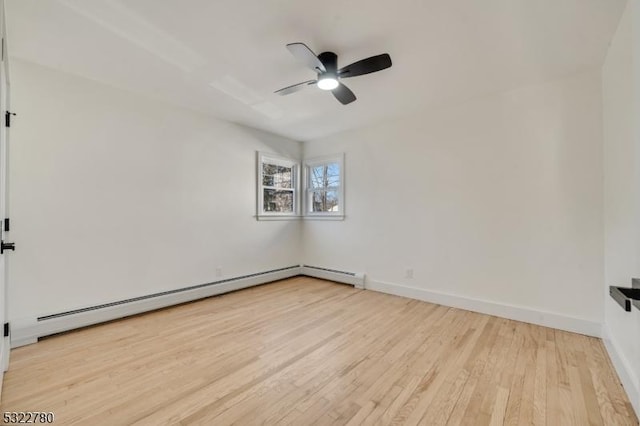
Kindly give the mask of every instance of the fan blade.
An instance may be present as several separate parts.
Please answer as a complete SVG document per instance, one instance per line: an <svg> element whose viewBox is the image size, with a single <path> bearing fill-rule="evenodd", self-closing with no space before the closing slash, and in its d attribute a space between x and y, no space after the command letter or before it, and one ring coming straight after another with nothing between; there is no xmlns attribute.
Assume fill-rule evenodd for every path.
<svg viewBox="0 0 640 426"><path fill-rule="evenodd" d="M317 80L310 80L304 82L292 85L278 90L274 92L282 96L290 94L301 90L305 88L306 86L317 83Z"/></svg>
<svg viewBox="0 0 640 426"><path fill-rule="evenodd" d="M387 53L370 57L351 64L340 69L338 73L341 78L345 78L357 76L375 72L391 67L392 65L391 58Z"/></svg>
<svg viewBox="0 0 640 426"><path fill-rule="evenodd" d="M287 49L299 60L316 72L325 72L326 70L323 64L311 49L303 43L296 43L286 44Z"/></svg>
<svg viewBox="0 0 640 426"><path fill-rule="evenodd" d="M356 100L355 94L346 86L341 83L339 83L338 87L332 91L332 92L336 99L344 105L348 104Z"/></svg>

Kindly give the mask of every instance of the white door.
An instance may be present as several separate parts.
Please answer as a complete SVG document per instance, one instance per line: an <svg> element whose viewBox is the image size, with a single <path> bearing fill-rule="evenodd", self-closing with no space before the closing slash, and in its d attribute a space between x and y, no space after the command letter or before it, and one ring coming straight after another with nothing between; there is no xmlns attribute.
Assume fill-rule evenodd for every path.
<svg viewBox="0 0 640 426"><path fill-rule="evenodd" d="M5 266L7 254L5 247L11 246L8 242L8 223L4 220L7 216L7 173L8 165L7 150L9 131L7 127L7 116L10 109L9 104L9 85L8 70L7 49L5 25L5 16L4 0L0 0L0 33L2 37L0 68L0 110L2 114L0 118L0 205L1 237L3 249L3 253L0 253L0 331L2 338L2 343L0 346L0 377L7 370L9 363L9 353L10 347L9 336L5 336L5 324L7 321L7 306L6 273Z"/></svg>

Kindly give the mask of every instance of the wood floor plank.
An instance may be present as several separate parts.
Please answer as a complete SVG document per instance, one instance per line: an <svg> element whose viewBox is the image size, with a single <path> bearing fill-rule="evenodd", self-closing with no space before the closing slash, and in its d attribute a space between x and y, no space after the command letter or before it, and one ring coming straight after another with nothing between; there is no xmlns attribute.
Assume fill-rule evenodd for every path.
<svg viewBox="0 0 640 426"><path fill-rule="evenodd" d="M383 425L397 424L506 425L537 424L560 425L639 425L600 339L345 286L312 278L298 277L55 336L12 351L10 368L5 376L0 411L53 411L57 424L126 425L200 424Z"/></svg>
<svg viewBox="0 0 640 426"><path fill-rule="evenodd" d="M546 386L547 390L546 411L546 424L554 425L555 424L560 424L561 412L559 397L557 360L556 355L555 333L551 330L548 330L547 335L547 340L545 345L546 367Z"/></svg>
<svg viewBox="0 0 640 426"><path fill-rule="evenodd" d="M504 424L504 416L507 404L509 397L509 390L500 386L497 391L496 398L496 402L493 408L490 421L490 426L499 426Z"/></svg>

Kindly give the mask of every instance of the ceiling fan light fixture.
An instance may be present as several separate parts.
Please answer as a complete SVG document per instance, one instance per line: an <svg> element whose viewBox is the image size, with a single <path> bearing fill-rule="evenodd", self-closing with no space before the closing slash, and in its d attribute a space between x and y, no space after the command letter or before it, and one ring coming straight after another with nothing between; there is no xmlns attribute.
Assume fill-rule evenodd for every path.
<svg viewBox="0 0 640 426"><path fill-rule="evenodd" d="M317 83L318 88L328 91L337 88L339 84L337 78L333 76L329 75L319 79Z"/></svg>

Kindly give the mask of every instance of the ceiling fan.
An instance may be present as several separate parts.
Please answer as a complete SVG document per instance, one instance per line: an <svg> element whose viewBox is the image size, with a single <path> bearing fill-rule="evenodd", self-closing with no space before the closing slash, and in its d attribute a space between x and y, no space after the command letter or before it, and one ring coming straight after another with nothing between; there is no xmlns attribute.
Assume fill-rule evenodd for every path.
<svg viewBox="0 0 640 426"><path fill-rule="evenodd" d="M346 86L339 81L340 79L358 76L375 72L391 67L392 63L389 54L386 53L370 57L356 62L339 69L337 67L337 55L332 52L324 52L317 56L308 46L303 43L291 43L286 45L287 49L299 60L312 70L317 73L317 79L310 80L280 89L275 92L280 95L287 95L298 91L308 86L316 84L318 88L327 91L331 91L338 101L345 105L357 100L355 94Z"/></svg>

